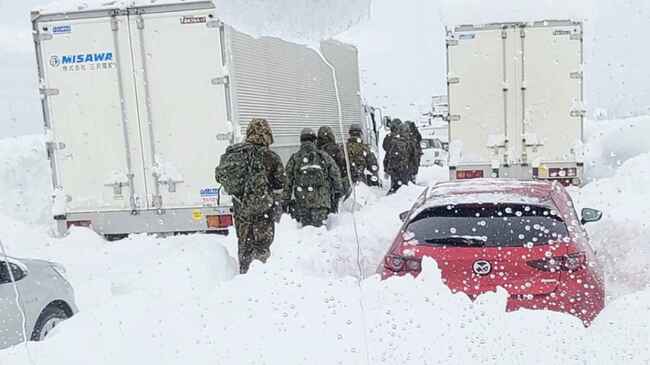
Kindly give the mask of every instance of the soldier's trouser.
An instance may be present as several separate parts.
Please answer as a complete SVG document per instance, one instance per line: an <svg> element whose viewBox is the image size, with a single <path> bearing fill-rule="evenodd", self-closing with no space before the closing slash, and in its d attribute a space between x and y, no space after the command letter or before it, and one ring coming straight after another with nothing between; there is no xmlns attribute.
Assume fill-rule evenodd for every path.
<svg viewBox="0 0 650 365"><path fill-rule="evenodd" d="M330 212L333 214L337 214L339 210L339 202L340 198L332 196L331 199L331 207Z"/></svg>
<svg viewBox="0 0 650 365"><path fill-rule="evenodd" d="M421 163L422 155L418 155L418 157L416 158L413 175L411 179L412 183L416 183L417 176L419 173Z"/></svg>
<svg viewBox="0 0 650 365"><path fill-rule="evenodd" d="M404 174L400 174L392 175L390 176L391 180L391 187L388 193L389 195L394 193L400 188L405 185L407 185L410 180L411 177L409 173L402 173Z"/></svg>
<svg viewBox="0 0 650 365"><path fill-rule="evenodd" d="M258 260L265 263L270 256L270 247L274 238L274 221L270 218L244 219L238 219L235 216L235 224L238 240L238 254L240 269L240 273L245 274L248 270L250 265L253 260Z"/></svg>
<svg viewBox="0 0 650 365"><path fill-rule="evenodd" d="M297 208L296 211L296 220L304 226L308 226L321 227L328 218L329 210L326 208Z"/></svg>

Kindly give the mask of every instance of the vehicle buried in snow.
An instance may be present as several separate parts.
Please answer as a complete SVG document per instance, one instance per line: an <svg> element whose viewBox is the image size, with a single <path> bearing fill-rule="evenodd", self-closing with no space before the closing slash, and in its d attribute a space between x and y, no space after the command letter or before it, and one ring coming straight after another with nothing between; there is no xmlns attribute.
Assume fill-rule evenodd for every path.
<svg viewBox="0 0 650 365"><path fill-rule="evenodd" d="M566 185L582 185L584 181L583 130L585 114L583 102L583 23L567 20L549 20L529 23L501 23L481 25L463 25L447 29L447 73L448 79L450 176L451 180L496 177L528 179L557 180Z"/></svg>
<svg viewBox="0 0 650 365"><path fill-rule="evenodd" d="M43 260L21 259L3 256L0 259L0 324L0 350L27 340L36 341L44 340L61 322L73 316L78 311L75 302L73 289L65 277L65 269L61 265Z"/></svg>
<svg viewBox="0 0 650 365"><path fill-rule="evenodd" d="M253 38L220 21L218 11L212 2L202 1L113 8L112 3L97 9L60 12L32 12L32 19L45 125L49 140L47 148L55 191L55 219L62 234L71 226L90 226L99 233L116 238L131 233L223 232L232 224L231 199L214 180L214 169L227 146L242 140L249 122L254 118L267 118L273 130L275 142L272 147L285 161L298 146L300 130L308 126L315 130L324 125L340 131L336 86L341 99L343 127L346 133L352 123L366 124L359 94L358 55L355 47L331 40L321 42L319 51L271 37ZM345 139L343 133L336 133L339 141ZM337 82L328 63L336 70Z"/></svg>
<svg viewBox="0 0 650 365"><path fill-rule="evenodd" d="M559 182L525 181L506 179L478 179L469 181L443 183L427 188L410 210L399 215L404 223L379 268L382 278L420 273L422 257L430 257L436 260L444 282L453 292L464 292L472 298L501 286L509 292L507 310L512 311L520 308L549 310L569 313L579 318L588 326L604 307L604 278L583 225L600 220L602 212L592 209L583 209L581 219L577 216L571 198Z"/></svg>

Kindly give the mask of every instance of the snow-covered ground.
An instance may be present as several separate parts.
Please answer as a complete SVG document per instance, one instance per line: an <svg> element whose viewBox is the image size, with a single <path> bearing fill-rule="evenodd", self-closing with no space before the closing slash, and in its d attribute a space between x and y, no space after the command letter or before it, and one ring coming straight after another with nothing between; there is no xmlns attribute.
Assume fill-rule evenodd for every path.
<svg viewBox="0 0 650 365"><path fill-rule="evenodd" d="M388 197L378 190L363 188L357 190L358 211L352 217L350 204L324 228L300 228L286 216L278 227L272 257L268 265L254 264L249 275L236 275L236 242L233 236L190 235L163 239L139 235L109 244L87 229L75 229L64 239L52 239L47 221L49 214L50 176L41 139L34 136L0 141L0 237L12 256L50 259L64 264L76 292L80 313L64 324L44 343L29 343L31 363L23 345L0 352L0 364L200 364L353 364L370 363L455 364L472 362L502 364L540 363L545 364L646 364L650 362L650 226L650 142L636 137L647 127L650 117L629 120L588 123L590 171L597 179L572 193L578 205L603 209L606 213L603 221L588 228L607 273L608 307L588 330L572 316L542 311L504 312L507 294L501 291L483 296L473 303L461 294L452 294L441 282L435 262L426 263L424 275L380 282L374 273L400 224L397 214L408 208L423 188L411 185ZM430 183L447 178L446 169L434 167L422 171L418 183ZM355 245L355 220L360 246ZM612 170L598 169L607 164Z"/></svg>

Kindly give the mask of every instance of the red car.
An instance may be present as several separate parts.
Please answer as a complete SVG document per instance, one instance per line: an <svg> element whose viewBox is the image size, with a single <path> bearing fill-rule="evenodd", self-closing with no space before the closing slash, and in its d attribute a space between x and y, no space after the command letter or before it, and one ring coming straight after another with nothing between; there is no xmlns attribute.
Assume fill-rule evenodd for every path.
<svg viewBox="0 0 650 365"><path fill-rule="evenodd" d="M465 293L472 298L501 286L510 293L507 310L512 311L520 308L552 310L574 314L588 326L604 307L604 280L583 225L601 220L602 212L592 209L583 209L582 218L578 218L570 196L561 184L549 182L487 179L478 179L461 182L443 183L427 188L410 211L400 214L404 223L379 269L383 278L408 274L417 275L421 270L421 259L426 256L435 259L442 272L442 279L452 291Z"/></svg>

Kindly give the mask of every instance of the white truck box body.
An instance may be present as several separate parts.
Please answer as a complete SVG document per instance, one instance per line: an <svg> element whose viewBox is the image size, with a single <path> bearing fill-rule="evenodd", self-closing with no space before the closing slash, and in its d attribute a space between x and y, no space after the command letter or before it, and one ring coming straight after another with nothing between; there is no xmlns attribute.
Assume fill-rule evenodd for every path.
<svg viewBox="0 0 650 365"><path fill-rule="evenodd" d="M222 230L227 227L208 227L207 217L231 215L231 200L214 181L214 169L227 146L242 140L249 121L255 117L268 118L274 132L276 150L285 160L298 148L300 129L330 125L337 133L340 129L332 72L315 50L273 38L251 38L218 21L218 11L210 1L46 14L36 12L32 14L45 125L51 141L48 145L55 189L63 198L65 205L55 216L62 233L72 224L89 225L102 234L117 235L139 232L165 233ZM357 52L354 47L333 41L321 43L321 53L337 69L345 131L353 123L361 123L363 114L360 103Z"/></svg>
<svg viewBox="0 0 650 365"><path fill-rule="evenodd" d="M507 23L459 26L449 29L447 40L450 143L450 176L456 180L459 171L481 171L483 176L556 179L579 184L583 175L582 141L584 112L583 107L582 52L582 24L574 21L545 21L530 23Z"/></svg>

